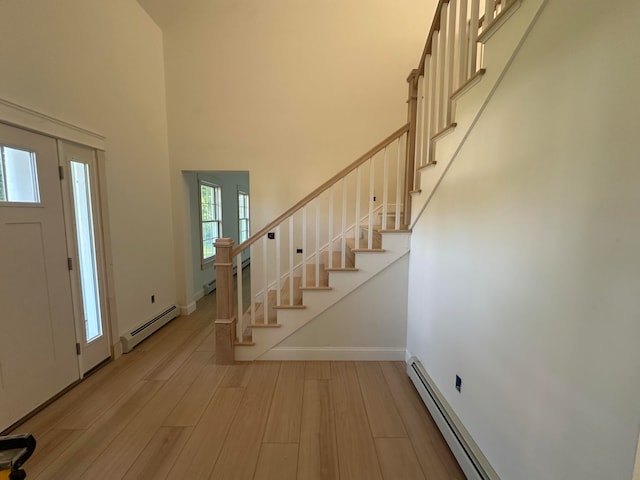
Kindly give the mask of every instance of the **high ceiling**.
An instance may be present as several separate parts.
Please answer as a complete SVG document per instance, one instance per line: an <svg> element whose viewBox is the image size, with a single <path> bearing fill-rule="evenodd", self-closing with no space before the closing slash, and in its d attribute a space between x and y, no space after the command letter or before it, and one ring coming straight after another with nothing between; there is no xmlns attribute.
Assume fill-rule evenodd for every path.
<svg viewBox="0 0 640 480"><path fill-rule="evenodd" d="M192 0L138 0L138 2L161 28L166 28L172 20L176 18L180 13Z"/></svg>

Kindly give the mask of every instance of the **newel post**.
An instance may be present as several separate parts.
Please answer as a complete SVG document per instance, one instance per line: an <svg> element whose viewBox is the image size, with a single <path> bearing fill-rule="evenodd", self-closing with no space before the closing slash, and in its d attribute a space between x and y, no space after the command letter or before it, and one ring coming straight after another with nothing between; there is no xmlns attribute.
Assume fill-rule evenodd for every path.
<svg viewBox="0 0 640 480"><path fill-rule="evenodd" d="M407 134L404 192L404 205L403 224L409 225L411 220L411 197L410 193L414 187L415 156L416 142L417 108L419 70L413 69L407 79L408 85L408 118L409 130Z"/></svg>
<svg viewBox="0 0 640 480"><path fill-rule="evenodd" d="M215 265L216 273L216 317L215 324L216 364L226 365L234 363L234 344L236 325L236 319L234 314L233 289L233 263L231 254L233 247L233 240L229 238L219 238L215 241L216 255Z"/></svg>

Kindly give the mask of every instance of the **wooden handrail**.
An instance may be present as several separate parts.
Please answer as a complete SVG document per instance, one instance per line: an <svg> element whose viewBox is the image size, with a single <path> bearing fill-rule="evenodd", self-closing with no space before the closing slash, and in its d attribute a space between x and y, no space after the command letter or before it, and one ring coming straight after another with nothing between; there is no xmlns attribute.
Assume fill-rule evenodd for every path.
<svg viewBox="0 0 640 480"><path fill-rule="evenodd" d="M267 233L272 230L283 221L310 202L329 188L382 150L409 130L409 124L406 124L391 134L356 160L314 190L263 228L235 248L232 253L232 258L254 243L261 238Z"/></svg>

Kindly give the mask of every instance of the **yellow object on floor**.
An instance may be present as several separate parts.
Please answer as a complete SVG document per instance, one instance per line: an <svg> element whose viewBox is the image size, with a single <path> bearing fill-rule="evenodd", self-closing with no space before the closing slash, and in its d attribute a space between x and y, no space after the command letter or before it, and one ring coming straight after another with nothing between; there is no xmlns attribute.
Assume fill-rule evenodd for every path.
<svg viewBox="0 0 640 480"><path fill-rule="evenodd" d="M20 468L34 452L36 444L35 438L28 433L27 435L22 435L0 436L0 480L21 480L26 478L26 472Z"/></svg>

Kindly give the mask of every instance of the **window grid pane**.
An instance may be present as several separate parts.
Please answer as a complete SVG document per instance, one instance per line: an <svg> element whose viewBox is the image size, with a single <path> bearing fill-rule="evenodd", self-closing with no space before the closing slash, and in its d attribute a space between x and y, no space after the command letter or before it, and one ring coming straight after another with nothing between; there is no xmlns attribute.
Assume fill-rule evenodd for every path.
<svg viewBox="0 0 640 480"><path fill-rule="evenodd" d="M248 193L242 191L238 191L238 214L239 222L238 220L239 242L241 243L249 238L249 197Z"/></svg>
<svg viewBox="0 0 640 480"><path fill-rule="evenodd" d="M213 245L216 239L222 236L221 225L222 212L221 203L221 190L219 186L212 185L200 182L200 198L201 230L202 256L203 261L209 260L215 256L215 248Z"/></svg>

